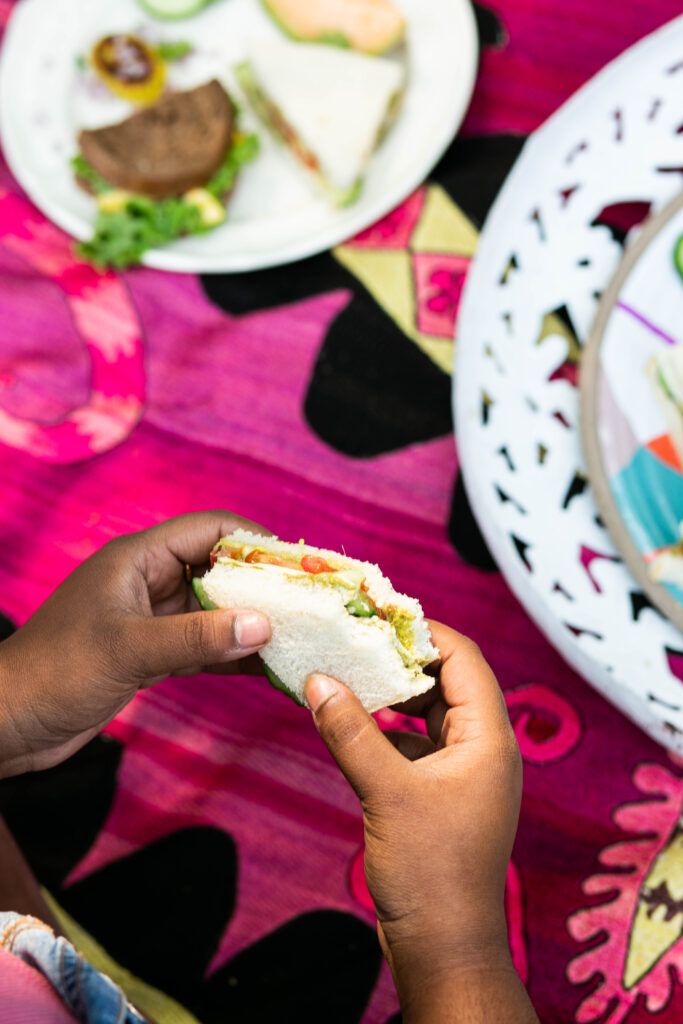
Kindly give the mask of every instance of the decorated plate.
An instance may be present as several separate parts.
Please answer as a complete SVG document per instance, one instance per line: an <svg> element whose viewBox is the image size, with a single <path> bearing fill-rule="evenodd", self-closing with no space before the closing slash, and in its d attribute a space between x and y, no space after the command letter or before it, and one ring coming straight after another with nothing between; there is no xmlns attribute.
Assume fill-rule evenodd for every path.
<svg viewBox="0 0 683 1024"><path fill-rule="evenodd" d="M683 554L681 550L681 524L683 520L683 407L679 404L678 377L683 381L683 275L677 266L677 254L683 238L683 196L678 197L645 227L627 253L615 279L604 294L582 364L581 383L584 445L591 483L601 512L626 562L650 599L683 631Z"/></svg>
<svg viewBox="0 0 683 1024"><path fill-rule="evenodd" d="M486 539L513 590L535 620L570 663L603 694L660 741L683 753L683 634L653 606L646 591L625 564L595 500L581 443L578 374L581 355L596 318L600 296L609 286L622 261L625 242L680 193L683 163L683 19L677 19L624 53L568 101L526 144L487 220L465 289L458 325L454 403L459 450L470 499Z"/></svg>
<svg viewBox="0 0 683 1024"><path fill-rule="evenodd" d="M478 47L474 17L468 0L395 0L407 18L407 47L396 59L407 60L408 85L399 117L372 160L360 199L350 206L336 210L318 193L294 161L243 108L244 126L259 132L261 155L243 170L229 205L227 223L206 234L188 237L145 255L144 263L162 269L191 272L243 271L286 263L327 249L373 224L421 184L452 139L466 111L476 75ZM112 32L144 33L150 41L189 42L194 49L188 57L173 64L169 80L179 88L189 88L216 76L239 101L241 95L232 70L244 57L248 41L277 37L281 34L258 0L217 0L193 18L165 23L149 18L136 0L22 0L13 12L4 41L0 69L0 115L3 149L14 174L39 208L66 231L83 240L93 233L95 203L75 183L69 161L75 153L78 128L117 122L130 111L126 104L89 87L82 59L97 39Z"/></svg>

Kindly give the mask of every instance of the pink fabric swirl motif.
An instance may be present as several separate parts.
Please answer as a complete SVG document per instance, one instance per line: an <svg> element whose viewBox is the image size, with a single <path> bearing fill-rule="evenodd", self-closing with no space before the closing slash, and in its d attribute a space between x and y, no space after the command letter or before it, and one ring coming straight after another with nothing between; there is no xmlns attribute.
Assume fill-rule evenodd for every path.
<svg viewBox="0 0 683 1024"><path fill-rule="evenodd" d="M0 407L0 441L50 463L73 464L113 448L129 436L142 415L145 390L142 332L136 312L123 282L113 273L102 273L74 258L70 239L47 221L22 197L0 189L0 244L59 287L69 307L73 322L85 345L91 364L89 395L85 403L73 409L59 421L45 425L19 417ZM9 375L4 383L11 387L12 380Z"/></svg>
<svg viewBox="0 0 683 1024"><path fill-rule="evenodd" d="M567 700L547 686L532 684L505 693L506 702L523 758L535 764L542 764L557 761L571 752L579 742L583 732L583 727L577 711Z"/></svg>

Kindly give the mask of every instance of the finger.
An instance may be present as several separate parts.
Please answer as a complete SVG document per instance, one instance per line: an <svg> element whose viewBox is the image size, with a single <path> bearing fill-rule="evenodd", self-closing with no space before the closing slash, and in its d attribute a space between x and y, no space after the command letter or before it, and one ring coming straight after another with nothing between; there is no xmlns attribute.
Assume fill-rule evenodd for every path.
<svg viewBox="0 0 683 1024"><path fill-rule="evenodd" d="M420 734L402 731L385 731L384 735L400 753L404 757L410 761L415 761L431 754L436 750L436 744L428 737Z"/></svg>
<svg viewBox="0 0 683 1024"><path fill-rule="evenodd" d="M178 676L189 676L201 674L218 675L239 675L264 676L263 662L257 653L231 662L224 662L217 664L191 666L185 669L176 671Z"/></svg>
<svg viewBox="0 0 683 1024"><path fill-rule="evenodd" d="M224 510L218 510L177 516L138 534L142 548L170 552L182 566L206 564L208 554L220 539L238 529L245 529L258 534L268 535L269 531L257 524Z"/></svg>
<svg viewBox="0 0 683 1024"><path fill-rule="evenodd" d="M258 654L252 654L231 662L225 662L204 666L203 671L208 674L221 675L243 675L264 676L264 671L263 662L261 658Z"/></svg>
<svg viewBox="0 0 683 1024"><path fill-rule="evenodd" d="M424 693L418 695L398 704L391 706L391 710L409 717L418 718L426 718L432 707L435 703L441 700L441 691L437 680L436 679L434 687Z"/></svg>
<svg viewBox="0 0 683 1024"><path fill-rule="evenodd" d="M338 765L361 801L365 801L405 771L405 761L381 732L374 720L351 691L340 682L320 674L315 674L306 679L305 696L313 712L316 727Z"/></svg>
<svg viewBox="0 0 683 1024"><path fill-rule="evenodd" d="M469 639L441 624L429 622L434 642L439 648L442 660L439 682L442 700L448 708L442 726L441 745L448 745L472 736L498 729L509 721L503 696L493 673L476 644ZM431 736L441 710L437 704L431 712Z"/></svg>
<svg viewBox="0 0 683 1024"><path fill-rule="evenodd" d="M265 616L256 611L238 610L217 610L166 616L134 619L132 625L124 632L123 641L136 652L135 661L138 674L144 678L172 675L192 667L218 664L240 660L262 648L271 638L270 624Z"/></svg>
<svg viewBox="0 0 683 1024"><path fill-rule="evenodd" d="M444 723L449 707L443 699L439 698L431 707L425 717L425 723L427 730L427 734L434 743L438 743L441 737Z"/></svg>
<svg viewBox="0 0 683 1024"><path fill-rule="evenodd" d="M442 696L439 683L427 693L416 696L399 705L393 706L391 710L404 714L410 717L425 719L428 737L436 744L440 738L445 717L449 709Z"/></svg>

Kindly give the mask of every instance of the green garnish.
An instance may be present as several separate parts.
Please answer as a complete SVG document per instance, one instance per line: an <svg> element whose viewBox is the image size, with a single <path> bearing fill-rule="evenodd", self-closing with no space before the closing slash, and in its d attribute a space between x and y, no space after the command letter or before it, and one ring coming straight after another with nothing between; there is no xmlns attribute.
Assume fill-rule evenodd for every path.
<svg viewBox="0 0 683 1024"><path fill-rule="evenodd" d="M346 606L347 611L351 614L357 617L370 618L377 616L377 611L365 594L361 592L350 602Z"/></svg>
<svg viewBox="0 0 683 1024"><path fill-rule="evenodd" d="M202 223L200 209L179 198L170 198L154 201L142 196L132 196L121 209L113 212L99 210L95 224L95 233L92 239L78 246L79 253L88 260L103 267L111 266L121 268L138 263L146 251L171 241L183 235L203 233L206 229Z"/></svg>
<svg viewBox="0 0 683 1024"><path fill-rule="evenodd" d="M203 222L200 209L180 196L155 200L134 194L116 211L98 210L93 238L77 246L79 254L97 266L122 268L139 263L145 252L186 235L201 234L212 228ZM204 188L216 198L223 199L232 187L239 169L257 155L259 147L258 136L240 136L230 148L223 163ZM70 161L77 176L86 181L94 193L99 196L112 190L112 186L93 169L80 153Z"/></svg>
<svg viewBox="0 0 683 1024"><path fill-rule="evenodd" d="M678 238L674 248L673 258L676 269L681 277L683 278L683 234Z"/></svg>
<svg viewBox="0 0 683 1024"><path fill-rule="evenodd" d="M300 707L304 706L302 702L297 697L264 662L263 665L265 675L272 686L284 693Z"/></svg>
<svg viewBox="0 0 683 1024"><path fill-rule="evenodd" d="M660 386L670 400L674 402L676 401L675 397L661 369L657 367L657 376L658 382Z"/></svg>
<svg viewBox="0 0 683 1024"><path fill-rule="evenodd" d="M189 42L185 41L169 42L171 41L163 41L156 46L157 52L161 59L167 61L174 61L182 58L192 51L193 47Z"/></svg>
<svg viewBox="0 0 683 1024"><path fill-rule="evenodd" d="M243 165L255 159L259 151L259 140L257 134L250 134L238 138L231 147L223 163L205 186L206 190L217 198L222 198L233 186L235 177Z"/></svg>
<svg viewBox="0 0 683 1024"><path fill-rule="evenodd" d="M87 66L87 61L84 55L79 55L75 57L75 61L76 67L80 70L86 70Z"/></svg>
<svg viewBox="0 0 683 1024"><path fill-rule="evenodd" d="M76 175L88 184L96 195L111 190L111 187L107 181L95 171L89 163L81 154L78 154L71 159L71 164Z"/></svg>

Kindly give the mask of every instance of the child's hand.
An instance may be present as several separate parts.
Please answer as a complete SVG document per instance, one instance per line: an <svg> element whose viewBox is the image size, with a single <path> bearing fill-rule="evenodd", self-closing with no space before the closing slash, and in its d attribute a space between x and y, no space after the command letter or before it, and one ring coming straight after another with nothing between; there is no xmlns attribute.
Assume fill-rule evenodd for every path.
<svg viewBox="0 0 683 1024"><path fill-rule="evenodd" d="M307 681L306 692L319 732L363 804L366 843L365 873L377 914L379 939L393 972L405 1021L521 1022L537 1020L510 960L503 905L506 874L517 826L522 784L521 759L502 694L492 673L475 644L448 628L431 622L434 641L442 655L438 684L431 692L402 706L406 713L425 717L429 738L403 732L384 736L353 694L340 683L316 674Z"/></svg>
<svg viewBox="0 0 683 1024"><path fill-rule="evenodd" d="M249 658L270 640L269 620L257 612L200 611L185 575L185 565L203 566L217 540L240 526L260 529L224 511L182 516L148 530L113 540L74 571L21 629L0 645L0 776L53 766L66 758L99 732L141 690L170 675L258 670Z"/></svg>

